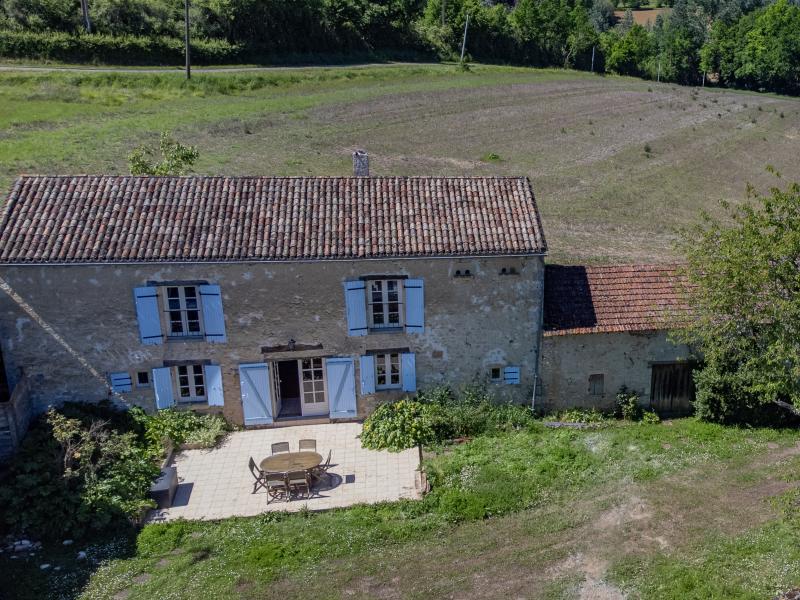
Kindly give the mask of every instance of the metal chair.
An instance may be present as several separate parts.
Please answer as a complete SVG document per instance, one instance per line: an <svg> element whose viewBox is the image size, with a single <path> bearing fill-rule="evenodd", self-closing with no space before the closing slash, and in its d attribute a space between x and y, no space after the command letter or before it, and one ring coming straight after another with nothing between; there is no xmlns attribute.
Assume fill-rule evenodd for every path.
<svg viewBox="0 0 800 600"><path fill-rule="evenodd" d="M300 439L299 442L299 451L311 451L316 452L316 440L312 439Z"/></svg>
<svg viewBox="0 0 800 600"><path fill-rule="evenodd" d="M286 453L290 452L290 447L289 442L280 442L271 444L271 451L273 455L280 453Z"/></svg>
<svg viewBox="0 0 800 600"><path fill-rule="evenodd" d="M265 473L265 486L268 494L267 503L268 504L273 500L281 498L288 502L290 499L290 488L288 482L287 475L284 473Z"/></svg>
<svg viewBox="0 0 800 600"><path fill-rule="evenodd" d="M309 473L306 471L297 471L288 473L286 477L289 491L299 494L305 489L305 497L309 498L311 494L311 485Z"/></svg>
<svg viewBox="0 0 800 600"><path fill-rule="evenodd" d="M250 457L248 465L251 472L255 480L253 487L253 494L255 494L258 489L262 488L267 489L266 475L264 471L259 468L252 457Z"/></svg>

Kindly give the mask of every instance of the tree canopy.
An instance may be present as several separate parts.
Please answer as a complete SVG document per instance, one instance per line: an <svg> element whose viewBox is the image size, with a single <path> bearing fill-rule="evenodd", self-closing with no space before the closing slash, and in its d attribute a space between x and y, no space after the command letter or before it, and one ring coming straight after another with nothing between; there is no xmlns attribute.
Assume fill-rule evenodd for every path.
<svg viewBox="0 0 800 600"><path fill-rule="evenodd" d="M750 189L747 202L737 206L725 204L726 214L720 221L705 214L702 223L683 232L681 244L687 260L687 295L695 318L684 336L697 346L704 359L704 366L696 375L698 412L701 417L724 422L761 420L771 412L766 407L776 407L800 415L800 185L794 183L782 188L775 187L765 196Z"/></svg>

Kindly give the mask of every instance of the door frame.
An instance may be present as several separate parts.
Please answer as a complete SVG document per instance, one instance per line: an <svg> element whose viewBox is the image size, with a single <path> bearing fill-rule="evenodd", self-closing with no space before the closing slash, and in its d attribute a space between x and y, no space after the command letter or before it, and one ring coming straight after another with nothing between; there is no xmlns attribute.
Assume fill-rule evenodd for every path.
<svg viewBox="0 0 800 600"><path fill-rule="evenodd" d="M327 358L323 357L305 357L298 360L298 373L300 396L300 402L301 414L303 417L310 416L319 416L328 415L330 410L330 400L328 390L328 381L326 369L327 367ZM306 412L306 404L304 400L305 395L304 393L302 373L303 373L302 364L302 360L312 360L319 359L322 361L322 374L324 403L320 403L325 409L321 411L317 410L310 412ZM319 406L317 403L312 404L315 408Z"/></svg>

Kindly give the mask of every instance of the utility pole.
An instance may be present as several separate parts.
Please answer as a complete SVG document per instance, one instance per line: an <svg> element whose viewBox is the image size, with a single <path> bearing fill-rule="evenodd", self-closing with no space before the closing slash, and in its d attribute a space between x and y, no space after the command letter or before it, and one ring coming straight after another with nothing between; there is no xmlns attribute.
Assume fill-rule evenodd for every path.
<svg viewBox="0 0 800 600"><path fill-rule="evenodd" d="M464 59L466 41L470 14L469 16L469 12L466 17L464 32L461 51L460 62L463 63Z"/></svg>
<svg viewBox="0 0 800 600"><path fill-rule="evenodd" d="M443 27L445 26L446 16L446 0L441 0L441 26Z"/></svg>
<svg viewBox="0 0 800 600"><path fill-rule="evenodd" d="M185 6L185 25L184 30L185 52L185 68L187 80L191 78L191 70L190 47L190 36L189 13L189 0L184 0Z"/></svg>
<svg viewBox="0 0 800 600"><path fill-rule="evenodd" d="M91 33L91 22L89 12L89 3L88 5L89 0L82 0L80 1L84 25L87 33Z"/></svg>
<svg viewBox="0 0 800 600"><path fill-rule="evenodd" d="M659 54L658 64L657 71L657 82L660 82L661 61L661 55Z"/></svg>
<svg viewBox="0 0 800 600"><path fill-rule="evenodd" d="M591 67L591 71L592 73L594 72L595 52L595 46L592 47Z"/></svg>

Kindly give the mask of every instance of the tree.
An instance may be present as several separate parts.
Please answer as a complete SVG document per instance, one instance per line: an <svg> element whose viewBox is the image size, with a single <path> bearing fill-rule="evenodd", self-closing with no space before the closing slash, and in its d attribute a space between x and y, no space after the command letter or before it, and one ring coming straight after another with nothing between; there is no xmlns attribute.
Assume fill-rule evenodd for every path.
<svg viewBox="0 0 800 600"><path fill-rule="evenodd" d="M749 189L747 202L739 206L724 205L727 217L719 221L704 214L702 223L683 232L680 245L687 259L687 298L694 318L680 337L697 345L704 358L704 367L696 374L698 415L703 418L724 422L744 421L753 422L763 418L772 406L800 416L800 185L795 183L783 189L773 187L768 195L762 196Z"/></svg>
<svg viewBox="0 0 800 600"><path fill-rule="evenodd" d="M136 147L128 157L131 175L184 175L190 172L192 167L199 156L197 149L193 146L186 146L173 139L168 131L162 131L160 135L160 141L158 150L143 145ZM160 160L155 161L153 157L160 153Z"/></svg>

